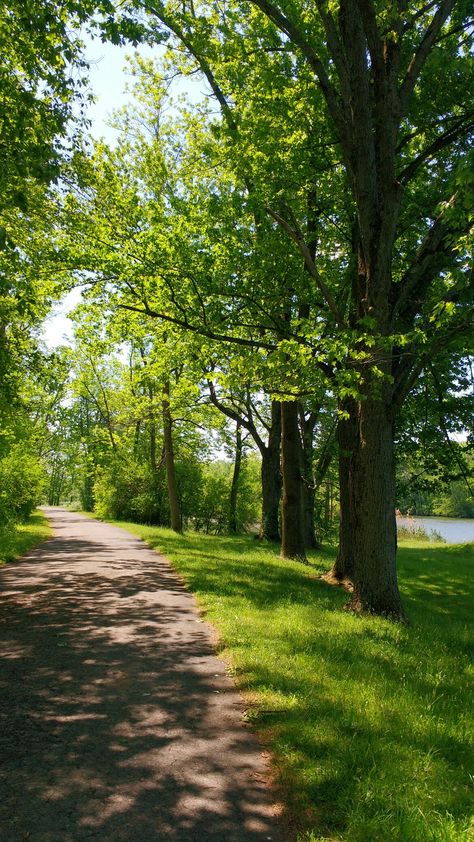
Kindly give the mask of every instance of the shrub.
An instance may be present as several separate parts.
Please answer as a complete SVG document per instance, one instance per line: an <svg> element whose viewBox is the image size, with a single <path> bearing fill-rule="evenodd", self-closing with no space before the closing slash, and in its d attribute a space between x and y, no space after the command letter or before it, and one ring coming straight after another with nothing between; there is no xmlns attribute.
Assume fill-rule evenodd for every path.
<svg viewBox="0 0 474 842"><path fill-rule="evenodd" d="M195 510L195 523L196 529L219 534L227 530L229 517L230 491L234 464L223 461L205 464L202 471L202 491ZM237 525L239 530L247 529L257 522L260 516L261 497L260 482L260 464L257 458L252 456L243 458L242 463L237 501Z"/></svg>
<svg viewBox="0 0 474 842"><path fill-rule="evenodd" d="M6 525L10 523L26 520L40 501L45 488L46 476L44 467L37 457L23 450L19 444L13 447L7 455L0 459L0 524Z"/></svg>
<svg viewBox="0 0 474 842"><path fill-rule="evenodd" d="M166 522L168 509L164 484L164 475L160 473L154 476L148 466L140 465L132 461L117 460L101 470L94 484L95 512L100 517L121 520L131 520L141 523L156 524L160 525Z"/></svg>

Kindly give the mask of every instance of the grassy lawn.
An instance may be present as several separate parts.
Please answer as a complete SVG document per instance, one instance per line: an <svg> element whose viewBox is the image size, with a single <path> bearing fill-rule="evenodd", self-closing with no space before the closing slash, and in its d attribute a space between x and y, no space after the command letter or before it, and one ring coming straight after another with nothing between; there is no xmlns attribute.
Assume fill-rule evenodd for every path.
<svg viewBox="0 0 474 842"><path fill-rule="evenodd" d="M219 630L222 650L249 702L248 717L274 756L275 776L287 809L289 828L299 828L299 840L348 840L352 842L432 842L457 842L474 838L474 826L469 821L473 767L469 741L474 732L469 684L474 670L469 658L472 630L474 544L462 546L404 543L399 552L400 583L411 625L395 625L383 619L357 617L340 610L347 595L317 579L331 565L331 551L311 555L316 569L278 559L276 547L262 546L254 538L223 538L190 533L180 537L168 530L120 523L168 556L185 579L207 617ZM288 839L297 835L289 829Z"/></svg>
<svg viewBox="0 0 474 842"><path fill-rule="evenodd" d="M37 510L30 517L27 522L17 525L15 529L10 528L6 529L0 529L0 566L21 556L37 545L51 536L51 529L45 517L41 511Z"/></svg>

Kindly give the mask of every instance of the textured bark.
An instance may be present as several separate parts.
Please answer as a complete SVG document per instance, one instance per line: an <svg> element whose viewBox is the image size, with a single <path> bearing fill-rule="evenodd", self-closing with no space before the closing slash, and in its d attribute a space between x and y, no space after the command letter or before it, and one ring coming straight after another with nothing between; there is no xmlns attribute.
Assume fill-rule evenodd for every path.
<svg viewBox="0 0 474 842"><path fill-rule="evenodd" d="M395 492L393 448L393 423L385 401L367 398L359 403L356 410L357 431L356 446L350 461L350 486L351 531L354 565L354 590L350 605L354 610L385 615L397 619L403 618L403 614L396 573L396 549Z"/></svg>
<svg viewBox="0 0 474 842"><path fill-rule="evenodd" d="M177 492L175 465L174 454L172 428L172 420L170 408L170 383L166 382L163 388L163 402L162 400L165 461L171 528L178 533L182 533L182 523L181 512Z"/></svg>
<svg viewBox="0 0 474 842"><path fill-rule="evenodd" d="M237 533L237 504L239 484L239 480L241 469L243 445L242 444L242 435L240 422L236 425L236 441L235 448L234 465L229 502L229 522L228 527L231 534Z"/></svg>
<svg viewBox="0 0 474 842"><path fill-rule="evenodd" d="M352 533L353 525L353 514L351 510L351 484L352 480L351 467L352 460L356 445L357 430L355 412L355 404L347 402L340 407L347 412L351 409L348 419L340 416L337 427L338 460L339 495L340 501L339 541L337 558L332 570L332 576L340 581L346 579L353 580L354 574L354 563Z"/></svg>
<svg viewBox="0 0 474 842"><path fill-rule="evenodd" d="M298 406L296 402L285 402L281 403L282 423L282 434L281 438L282 452L283 497L282 510L282 531L281 554L282 558L297 559L306 559L303 531L303 522L301 468L300 454L301 450L298 422Z"/></svg>
<svg viewBox="0 0 474 842"><path fill-rule="evenodd" d="M280 540L279 518L282 487L282 481L280 461L281 427L281 407L279 402L273 400L271 408L271 426L270 426L267 446L260 449L262 461L261 466L262 498L262 512L260 538L275 542Z"/></svg>

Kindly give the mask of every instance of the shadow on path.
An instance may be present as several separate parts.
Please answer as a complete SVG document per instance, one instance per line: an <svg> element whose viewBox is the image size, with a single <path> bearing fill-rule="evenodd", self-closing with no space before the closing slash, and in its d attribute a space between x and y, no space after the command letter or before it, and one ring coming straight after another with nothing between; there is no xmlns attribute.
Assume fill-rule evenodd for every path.
<svg viewBox="0 0 474 842"><path fill-rule="evenodd" d="M195 603L165 559L122 530L60 510L47 510L58 535L0 573L0 837L3 842L74 842L87 839L142 842L159 840L245 842L278 838L264 762L254 738L241 724L241 700L213 651L209 628L200 620Z"/></svg>

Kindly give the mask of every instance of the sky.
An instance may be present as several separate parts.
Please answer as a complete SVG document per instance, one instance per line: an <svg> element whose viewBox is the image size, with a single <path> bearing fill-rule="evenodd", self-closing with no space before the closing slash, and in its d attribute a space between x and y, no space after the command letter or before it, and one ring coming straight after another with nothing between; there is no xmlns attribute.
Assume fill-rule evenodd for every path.
<svg viewBox="0 0 474 842"><path fill-rule="evenodd" d="M86 38L85 56L90 66L89 73L90 87L97 101L90 107L88 115L92 123L90 131L95 139L104 138L110 145L114 145L118 134L110 125L110 118L113 111L120 108L132 99L131 94L126 92L126 87L130 80L127 70L127 57L137 54L145 58L158 57L162 48L142 45L135 49L131 46L122 47L107 43L103 43L98 39Z"/></svg>

